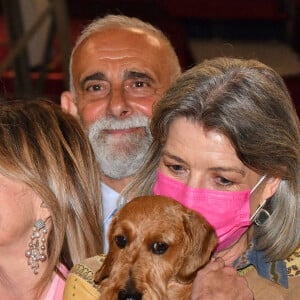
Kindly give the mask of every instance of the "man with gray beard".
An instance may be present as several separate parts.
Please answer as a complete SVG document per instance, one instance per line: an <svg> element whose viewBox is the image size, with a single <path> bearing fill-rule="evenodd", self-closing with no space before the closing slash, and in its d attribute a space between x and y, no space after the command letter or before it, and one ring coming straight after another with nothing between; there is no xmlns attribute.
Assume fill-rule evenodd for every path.
<svg viewBox="0 0 300 300"><path fill-rule="evenodd" d="M151 143L151 135L148 125L152 112L152 106L159 100L181 72L179 61L171 44L164 34L153 26L138 19L124 16L110 15L103 18L96 19L86 27L79 37L71 54L70 65L70 91L64 92L61 96L61 104L64 110L78 117L87 131L98 161L101 175L101 186L103 206L104 232L105 237L112 216L119 207L119 194L131 180L144 161L144 155ZM107 252L106 238L104 244Z"/></svg>
<svg viewBox="0 0 300 300"><path fill-rule="evenodd" d="M103 173L111 178L119 179L129 177L135 174L137 170L141 167L144 161L144 154L148 149L152 140L150 131L148 126L149 118L142 115L134 115L123 120L119 120L114 117L106 117L99 119L92 124L88 131L89 138L95 152L96 158L100 165ZM120 135L118 139L108 133L109 130L120 131L130 130L132 128L140 128L145 128L145 134L136 133L129 135Z"/></svg>

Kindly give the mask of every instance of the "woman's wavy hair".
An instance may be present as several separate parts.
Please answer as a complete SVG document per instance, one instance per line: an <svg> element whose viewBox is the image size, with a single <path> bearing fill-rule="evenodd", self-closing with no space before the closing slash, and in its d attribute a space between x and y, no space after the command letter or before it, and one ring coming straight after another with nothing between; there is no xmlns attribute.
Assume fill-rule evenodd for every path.
<svg viewBox="0 0 300 300"><path fill-rule="evenodd" d="M162 99L155 105L151 126L151 130L153 137L153 143L146 156L145 165L125 191L124 196L128 199L134 195L152 194L153 187L162 149L167 138L170 126L174 120L183 117L200 124L207 130L217 130L226 136L231 142L240 160L249 168L261 175L265 174L270 177L279 177L281 181L278 189L268 202L272 215L261 227L255 227L255 235L258 241L258 248L265 250L269 260L275 260L285 258L299 246L300 238L300 142L299 119L283 79L271 68L255 60L248 60L229 58L216 58L207 60L185 72L173 85Z"/></svg>
<svg viewBox="0 0 300 300"><path fill-rule="evenodd" d="M84 131L78 121L72 116L62 111L58 105L45 100L12 100L0 102L0 173L9 178L24 183L34 191L41 199L45 207L49 210L51 217L51 229L47 237L48 268L40 281L41 286L47 284L50 280L54 270L58 272L57 268L61 262L70 269L75 264L88 257L93 256L102 251L102 241L100 223L102 219L98 169L90 143Z"/></svg>

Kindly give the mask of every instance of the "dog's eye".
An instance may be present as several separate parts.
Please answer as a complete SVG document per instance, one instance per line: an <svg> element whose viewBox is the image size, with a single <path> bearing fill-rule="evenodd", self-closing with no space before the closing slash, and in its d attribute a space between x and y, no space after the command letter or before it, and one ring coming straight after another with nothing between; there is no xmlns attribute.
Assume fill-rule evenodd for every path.
<svg viewBox="0 0 300 300"><path fill-rule="evenodd" d="M117 245L120 249L122 249L126 246L127 242L127 238L125 236L121 235L116 235L118 236L114 236L116 237L114 238Z"/></svg>
<svg viewBox="0 0 300 300"><path fill-rule="evenodd" d="M168 248L168 244L160 242L155 242L151 245L151 249L152 253L157 254L155 255L160 255L166 252Z"/></svg>

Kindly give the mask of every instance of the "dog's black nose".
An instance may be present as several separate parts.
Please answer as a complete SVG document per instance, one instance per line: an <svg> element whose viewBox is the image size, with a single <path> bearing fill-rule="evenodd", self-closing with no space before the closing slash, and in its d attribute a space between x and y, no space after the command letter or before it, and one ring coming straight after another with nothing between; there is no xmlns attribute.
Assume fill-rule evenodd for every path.
<svg viewBox="0 0 300 300"><path fill-rule="evenodd" d="M118 295L118 300L142 300L142 295L143 297L142 293L141 293L137 291L134 292L130 291L130 292L125 290L121 290Z"/></svg>

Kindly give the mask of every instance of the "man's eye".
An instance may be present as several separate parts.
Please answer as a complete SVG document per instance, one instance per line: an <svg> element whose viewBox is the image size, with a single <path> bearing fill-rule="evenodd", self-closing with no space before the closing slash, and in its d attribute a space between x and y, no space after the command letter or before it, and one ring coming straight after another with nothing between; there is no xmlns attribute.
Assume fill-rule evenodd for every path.
<svg viewBox="0 0 300 300"><path fill-rule="evenodd" d="M149 87L149 84L145 83L147 82L140 81L138 81L134 83L134 87L138 88Z"/></svg>
<svg viewBox="0 0 300 300"><path fill-rule="evenodd" d="M127 93L132 96L135 97L147 97L152 96L155 92L155 90L150 81L144 80L139 80L133 79L135 80L129 80L124 83L124 87Z"/></svg>
<svg viewBox="0 0 300 300"><path fill-rule="evenodd" d="M103 87L100 85L93 85L86 88L88 89L86 89L88 92L99 91L103 90Z"/></svg>
<svg viewBox="0 0 300 300"><path fill-rule="evenodd" d="M88 97L89 96L104 97L108 95L110 91L110 85L108 82L104 81L91 81L87 82L84 88L84 90Z"/></svg>

